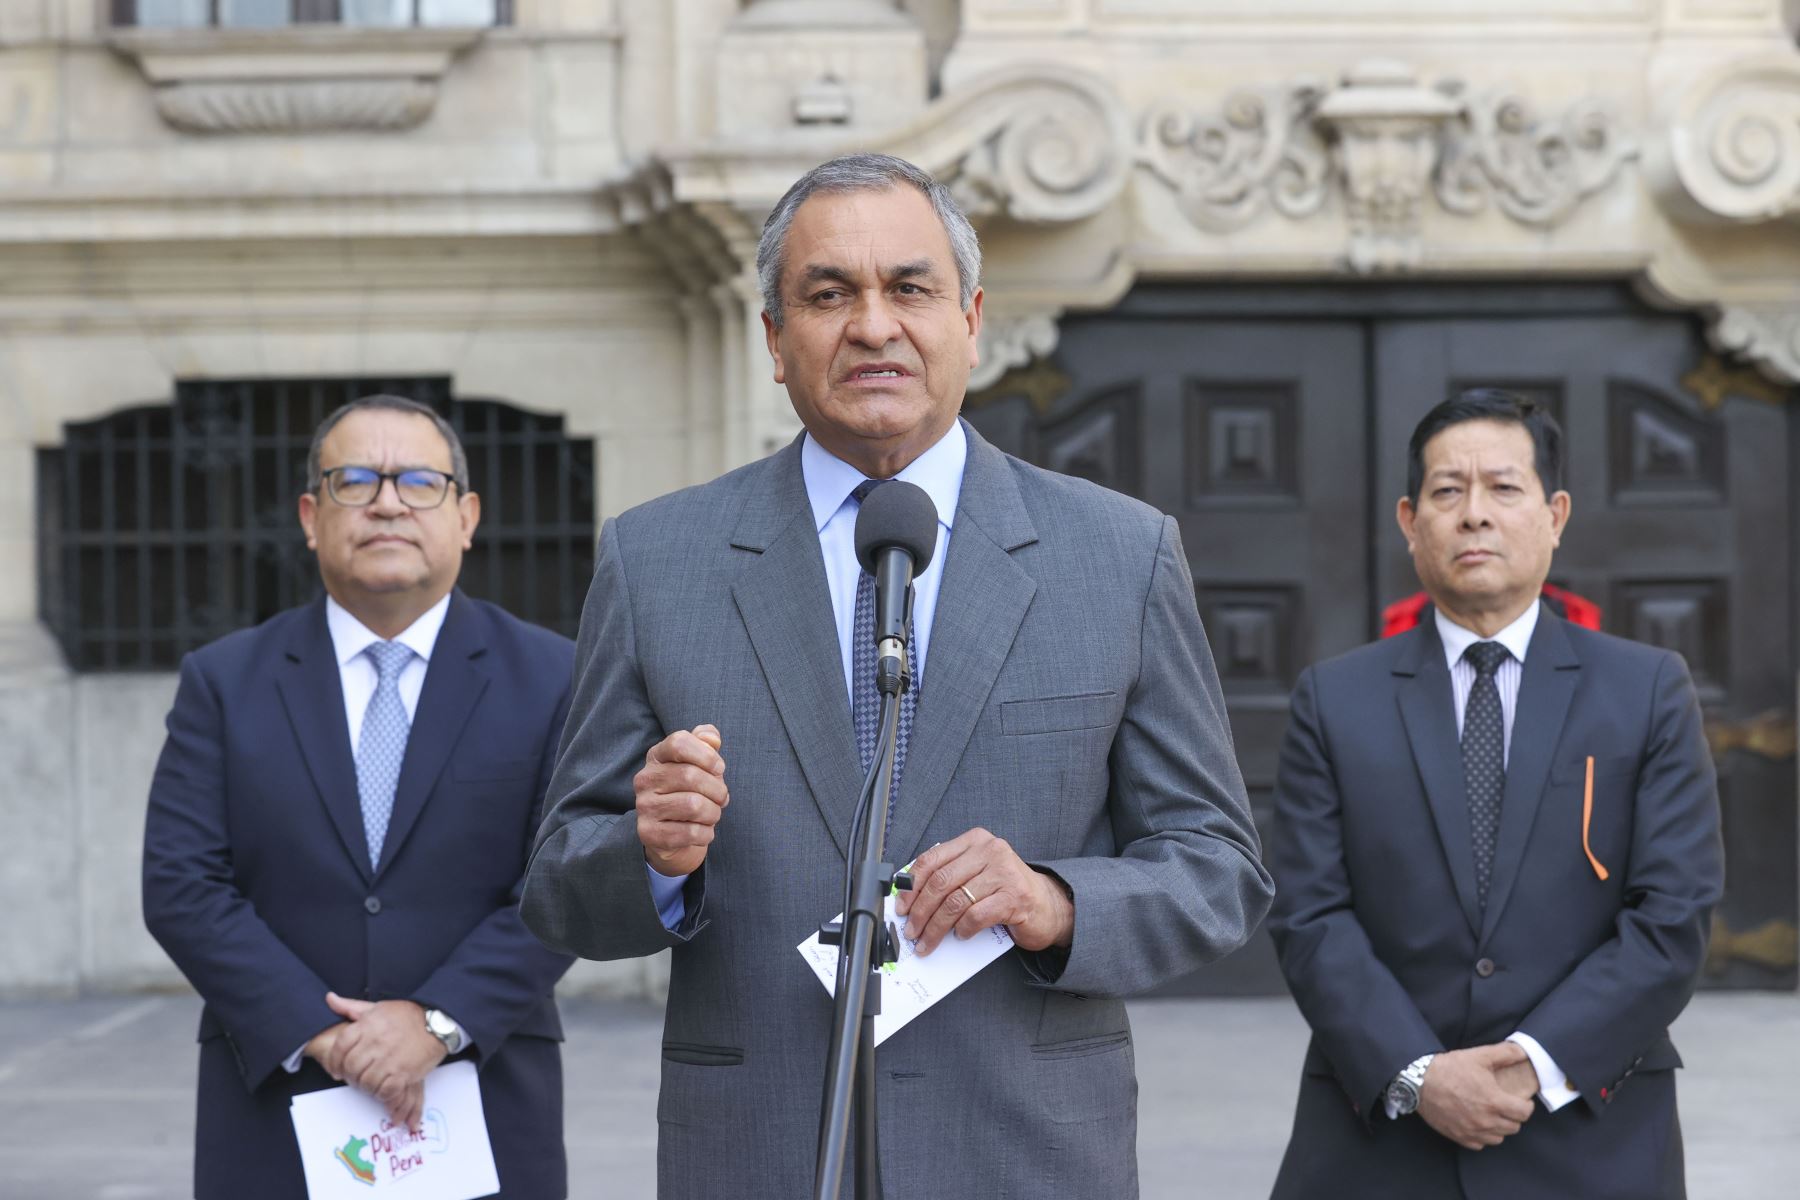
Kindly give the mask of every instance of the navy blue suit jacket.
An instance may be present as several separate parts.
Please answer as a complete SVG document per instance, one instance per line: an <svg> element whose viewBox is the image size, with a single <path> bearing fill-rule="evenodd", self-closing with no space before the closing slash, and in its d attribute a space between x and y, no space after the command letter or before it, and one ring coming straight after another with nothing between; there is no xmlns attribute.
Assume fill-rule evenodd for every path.
<svg viewBox="0 0 1800 1200"><path fill-rule="evenodd" d="M1679 655L1576 627L1544 609L1526 654L1511 740L1496 857L1485 912L1477 899L1467 801L1449 670L1434 622L1310 668L1299 679L1278 772L1273 867L1278 893L1269 923L1285 975L1314 1036L1305 1061L1293 1135L1274 1194L1279 1198L1428 1196L1496 1200L1539 1195L1649 1199L1684 1195L1672 1069L1680 1064L1666 1029L1692 995L1703 961L1711 909L1723 891L1723 858L1715 775L1690 677ZM1566 1073L1582 1099L1552 1114L1539 1107L1517 1135L1480 1153L1462 1150L1414 1116L1390 1122L1380 1108L1387 1082L1421 1054L1501 1041L1518 1029L1534 1037ZM1596 765L1588 843L1610 877L1600 880L1581 842L1588 757Z"/></svg>
<svg viewBox="0 0 1800 1200"><path fill-rule="evenodd" d="M573 643L455 592L432 654L413 722L380 863L370 869L337 661L320 599L187 655L149 797L142 891L147 926L202 997L195 1184L197 1197L305 1197L303 1177L288 1110L291 1096L335 1084L310 1058L296 1075L282 1070L283 1060L337 1018L324 1002L325 991L372 1000L407 998L451 1013L471 1037L503 1191L509 1197L564 1197L559 1020L551 989L573 960L546 950L520 923L516 900L569 702Z"/></svg>

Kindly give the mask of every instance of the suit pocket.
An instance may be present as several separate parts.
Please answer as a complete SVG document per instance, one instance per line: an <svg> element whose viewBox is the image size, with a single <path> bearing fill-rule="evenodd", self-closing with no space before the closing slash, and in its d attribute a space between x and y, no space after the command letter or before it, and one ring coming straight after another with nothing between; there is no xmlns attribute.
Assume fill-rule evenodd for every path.
<svg viewBox="0 0 1800 1200"><path fill-rule="evenodd" d="M541 762L535 757L509 759L478 759L471 761L453 763L451 773L453 779L463 783L520 781L535 779Z"/></svg>
<svg viewBox="0 0 1800 1200"><path fill-rule="evenodd" d="M1026 735L1107 727L1115 722L1118 708L1115 691L1004 701L1001 706L1002 733L1009 735Z"/></svg>
<svg viewBox="0 0 1800 1200"><path fill-rule="evenodd" d="M741 1048L724 1046L671 1042L663 1042L662 1055L665 1060L690 1066L711 1067L734 1067L743 1064L745 1054Z"/></svg>

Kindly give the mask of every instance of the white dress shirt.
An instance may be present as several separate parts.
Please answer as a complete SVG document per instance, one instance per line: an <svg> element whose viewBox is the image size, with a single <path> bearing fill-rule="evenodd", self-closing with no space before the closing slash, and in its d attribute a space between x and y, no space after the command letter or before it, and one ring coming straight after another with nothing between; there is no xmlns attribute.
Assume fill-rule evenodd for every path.
<svg viewBox="0 0 1800 1200"><path fill-rule="evenodd" d="M1516 706L1526 653L1539 618L1540 604L1532 604L1522 615L1489 639L1505 646L1510 655L1498 668L1495 678L1503 712L1504 757L1509 759ZM1461 736L1468 699L1478 673L1473 664L1463 657L1468 647L1484 638L1452 621L1436 608L1434 616L1451 675L1458 735ZM1566 1074L1532 1036L1517 1030L1506 1039L1524 1047L1540 1082L1539 1096L1549 1111L1556 1111L1581 1095L1568 1084Z"/></svg>
<svg viewBox="0 0 1800 1200"><path fill-rule="evenodd" d="M338 665L353 760L359 741L363 720L380 680L374 661L364 653L370 645L386 640L366 627L329 595L326 600L326 621ZM448 594L393 640L409 647L414 653L401 671L396 685L409 722L415 717L431 656L451 602ZM304 1052L304 1045L283 1063L289 1073L298 1072ZM457 1024L455 1037L459 1049L468 1042L466 1032Z"/></svg>
<svg viewBox="0 0 1800 1200"><path fill-rule="evenodd" d="M853 632L856 590L862 570L855 553L855 523L860 506L851 494L868 476L821 447L808 433L801 447L801 470L821 548L840 651L847 705L853 703ZM939 441L900 471L894 478L915 484L927 493L938 513L938 539L931 563L914 578L913 637L916 671L913 687L923 688L929 640L967 457L967 438L959 419ZM655 904L666 928L674 929L686 915L681 888L687 876L666 877L647 865Z"/></svg>

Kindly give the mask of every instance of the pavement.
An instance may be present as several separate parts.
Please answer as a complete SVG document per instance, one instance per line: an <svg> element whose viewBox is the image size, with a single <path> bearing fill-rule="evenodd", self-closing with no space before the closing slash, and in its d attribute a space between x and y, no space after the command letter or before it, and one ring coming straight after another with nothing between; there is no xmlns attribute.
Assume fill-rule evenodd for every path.
<svg viewBox="0 0 1800 1200"><path fill-rule="evenodd" d="M190 995L140 995L70 1000L0 1002L0 1200L179 1200L190 1195L197 999ZM1131 1005L1140 1085L1139 1157L1144 1200L1257 1200L1267 1196L1286 1141L1306 1029L1287 999L1141 1000ZM1700 996L1674 1027L1675 1039L1689 1065L1679 1078L1692 1200L1792 1200L1800 1185L1800 994L1711 993ZM571 1163L571 1200L636 1200L653 1197L660 1012L644 1004L579 999L564 1003L567 1136Z"/></svg>

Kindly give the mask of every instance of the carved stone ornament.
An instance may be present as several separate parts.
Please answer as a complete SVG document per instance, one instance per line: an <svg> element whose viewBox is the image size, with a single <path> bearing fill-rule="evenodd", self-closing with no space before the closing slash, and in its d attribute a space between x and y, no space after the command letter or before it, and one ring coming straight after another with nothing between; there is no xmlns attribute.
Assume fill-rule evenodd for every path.
<svg viewBox="0 0 1800 1200"><path fill-rule="evenodd" d="M1734 65L1699 82L1682 96L1670 122L1667 149L1669 160L1658 189L1681 215L1703 220L1751 223L1774 220L1800 213L1800 55L1784 54Z"/></svg>
<svg viewBox="0 0 1800 1200"><path fill-rule="evenodd" d="M1010 370L1026 365L1035 359L1048 357L1056 348L1059 337L1058 319L1060 310L1012 316L991 314L984 320L979 339L979 365L971 371L967 387L970 392L979 392L993 385Z"/></svg>
<svg viewBox="0 0 1800 1200"><path fill-rule="evenodd" d="M923 165L947 185L970 217L1006 216L1027 223L1071 222L1099 212L1122 192L1130 172L1130 120L1121 102L1105 80L1066 67L1034 66L997 71L934 105L914 125L889 142L885 149Z"/></svg>
<svg viewBox="0 0 1800 1200"><path fill-rule="evenodd" d="M160 87L154 92L158 111L170 125L187 131L209 133L270 133L331 130L400 130L418 125L431 113L437 98L437 83L415 80L337 80L240 83L192 83Z"/></svg>
<svg viewBox="0 0 1800 1200"><path fill-rule="evenodd" d="M1752 306L1728 306L1722 308L1708 331L1709 339L1720 353L1732 355L1756 365L1772 378L1787 383L1800 382L1800 309L1767 308Z"/></svg>
<svg viewBox="0 0 1800 1200"><path fill-rule="evenodd" d="M1492 201L1513 221L1536 226L1559 224L1587 197L1610 183L1635 151L1607 112L1594 101L1580 102L1553 122L1539 122L1520 98L1504 93L1466 101L1455 82L1426 87L1406 63L1372 61L1357 65L1336 88L1305 80L1264 91L1233 94L1217 118L1199 118L1180 103L1165 103L1148 112L1139 143L1139 161L1174 190L1182 212L1200 228L1217 233L1240 229L1270 210L1294 220L1311 216L1335 193L1342 197L1350 229L1349 265L1364 273L1409 268L1421 258L1423 206L1432 195L1447 212L1472 216Z"/></svg>
<svg viewBox="0 0 1800 1200"><path fill-rule="evenodd" d="M1464 135L1449 141L1438 169L1436 187L1439 202L1450 212L1469 215L1482 211L1490 197L1507 216L1523 224L1549 228L1568 218L1583 199L1607 186L1638 152L1634 142L1622 135L1612 115L1594 99L1578 101L1555 120L1539 121L1524 98L1507 91L1472 99L1463 109Z"/></svg>

